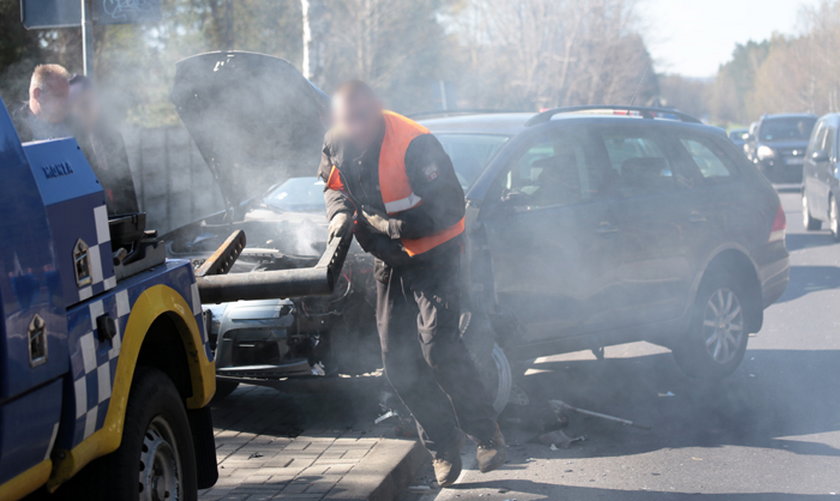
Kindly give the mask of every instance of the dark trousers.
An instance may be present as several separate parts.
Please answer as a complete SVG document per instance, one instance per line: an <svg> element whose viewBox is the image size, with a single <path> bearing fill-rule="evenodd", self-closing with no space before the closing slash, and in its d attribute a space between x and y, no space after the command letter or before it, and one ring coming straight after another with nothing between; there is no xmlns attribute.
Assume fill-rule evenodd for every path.
<svg viewBox="0 0 840 501"><path fill-rule="evenodd" d="M490 398L459 334L460 299L459 258L455 255L439 259L427 264L394 268L377 282L377 320L386 377L396 392L415 418L422 442L432 454L442 453L456 443L459 428L479 442L491 439L496 431L495 415Z"/></svg>

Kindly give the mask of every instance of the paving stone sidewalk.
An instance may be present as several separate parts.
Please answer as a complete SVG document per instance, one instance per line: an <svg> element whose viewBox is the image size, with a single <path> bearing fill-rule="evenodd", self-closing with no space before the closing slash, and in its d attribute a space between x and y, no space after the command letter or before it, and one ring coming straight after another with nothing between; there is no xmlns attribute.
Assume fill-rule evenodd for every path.
<svg viewBox="0 0 840 501"><path fill-rule="evenodd" d="M287 500L366 499L388 499L388 483L394 483L392 471L397 471L402 483L410 481L410 472L423 454L412 440L391 438L389 426L373 427L372 419L376 414L374 386L323 395L317 393L285 394L271 388L244 386L213 408L220 479L213 488L200 492L201 501L283 499Z"/></svg>

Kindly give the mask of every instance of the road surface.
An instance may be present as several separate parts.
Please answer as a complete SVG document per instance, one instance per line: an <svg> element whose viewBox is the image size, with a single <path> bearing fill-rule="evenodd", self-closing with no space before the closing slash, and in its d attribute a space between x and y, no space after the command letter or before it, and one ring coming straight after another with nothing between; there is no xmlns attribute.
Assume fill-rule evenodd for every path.
<svg viewBox="0 0 840 501"><path fill-rule="evenodd" d="M506 427L513 443L508 464L496 473L480 474L474 467L474 450L464 449L465 470L456 488L418 494L406 493L406 498L441 501L474 499L489 500L632 500L647 501L713 499L730 501L839 500L840 486L840 248L826 231L807 233L802 228L798 193L783 193L782 198L788 219L788 245L791 252L791 284L779 302L767 310L763 330L750 340L746 359L737 372L720 385L704 387L682 376L667 350L641 343L606 348L606 361L597 361L587 352L539 359L523 384L536 398L558 398L578 406L620 416L652 426L651 432L573 415L566 431L569 435L586 435L586 441L566 449L552 450L549 446L531 442L538 422ZM413 492L420 493L431 483L427 472L416 479Z"/></svg>

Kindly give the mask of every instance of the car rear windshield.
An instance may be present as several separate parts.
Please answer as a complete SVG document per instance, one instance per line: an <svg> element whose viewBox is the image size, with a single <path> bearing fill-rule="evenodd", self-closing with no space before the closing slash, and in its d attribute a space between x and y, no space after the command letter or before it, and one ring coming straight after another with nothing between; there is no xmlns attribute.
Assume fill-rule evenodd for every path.
<svg viewBox="0 0 840 501"><path fill-rule="evenodd" d="M509 138L509 136L485 134L455 133L451 134L436 134L436 136L451 159L460 183L464 189L470 187L490 160L500 148Z"/></svg>
<svg viewBox="0 0 840 501"><path fill-rule="evenodd" d="M279 211L304 212L324 210L325 204L323 196L325 183L320 179L315 177L299 177L289 179L271 190L263 199L263 203L270 208Z"/></svg>
<svg viewBox="0 0 840 501"><path fill-rule="evenodd" d="M787 117L783 118L765 119L761 124L759 137L761 141L783 141L787 140L796 141L807 141L816 122L816 118L810 117Z"/></svg>

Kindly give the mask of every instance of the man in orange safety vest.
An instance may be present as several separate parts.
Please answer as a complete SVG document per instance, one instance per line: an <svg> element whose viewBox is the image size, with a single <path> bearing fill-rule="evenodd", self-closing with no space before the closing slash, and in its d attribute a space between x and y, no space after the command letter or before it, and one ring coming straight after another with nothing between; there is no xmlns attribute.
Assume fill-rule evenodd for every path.
<svg viewBox="0 0 840 501"><path fill-rule="evenodd" d="M483 473L497 468L505 462L505 443L495 419L491 402L460 336L460 259L463 245L465 198L449 158L436 138L423 126L399 114L385 110L370 87L356 80L341 85L332 98L333 127L326 135L319 174L326 184L325 194L331 239L351 228L363 249L374 256L377 291L376 315L386 376L417 422L421 439L433 456L436 478L442 487L454 483L461 471L459 428L476 441L478 466Z"/></svg>

